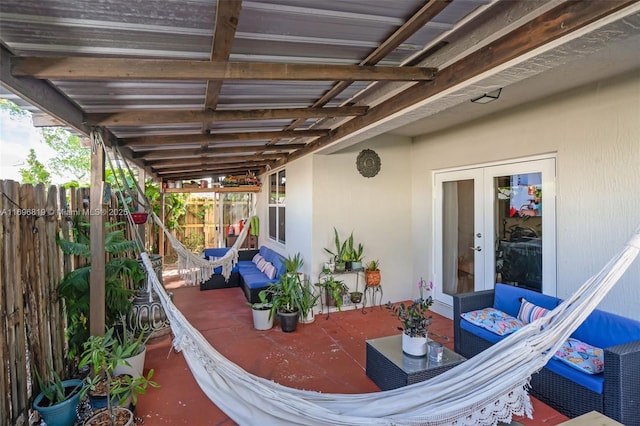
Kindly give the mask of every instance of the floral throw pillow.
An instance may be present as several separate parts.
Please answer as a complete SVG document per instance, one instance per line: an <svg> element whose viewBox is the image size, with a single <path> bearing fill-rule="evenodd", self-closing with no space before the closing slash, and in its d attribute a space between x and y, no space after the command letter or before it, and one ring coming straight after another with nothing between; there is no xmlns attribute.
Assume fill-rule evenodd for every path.
<svg viewBox="0 0 640 426"><path fill-rule="evenodd" d="M572 367L589 374L597 374L603 372L604 368L604 354L603 350L573 338L569 338L556 353L553 357Z"/></svg>
<svg viewBox="0 0 640 426"><path fill-rule="evenodd" d="M461 317L475 325L482 327L498 335L508 335L518 330L524 325L522 321L494 308L485 308L485 309L473 311L461 314Z"/></svg>
<svg viewBox="0 0 640 426"><path fill-rule="evenodd" d="M524 324L528 324L541 317L550 311L549 310L536 305L532 303L527 301L525 298L521 298L521 306L517 316Z"/></svg>

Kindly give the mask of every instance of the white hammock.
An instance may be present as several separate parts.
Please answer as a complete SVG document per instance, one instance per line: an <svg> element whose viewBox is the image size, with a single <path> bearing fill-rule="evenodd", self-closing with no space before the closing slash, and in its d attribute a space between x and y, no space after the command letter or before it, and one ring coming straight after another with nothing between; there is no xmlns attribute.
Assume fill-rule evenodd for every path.
<svg viewBox="0 0 640 426"><path fill-rule="evenodd" d="M326 394L286 387L247 372L218 353L172 303L155 273L147 252L140 253L149 279L161 301L175 337L173 346L183 354L199 386L214 403L238 424L301 425L494 425L499 421L511 422L513 415L532 417L532 408L528 393L530 376L541 369L565 341L596 307L629 267L640 251L640 226L625 247L602 270L587 281L570 297L543 317L525 326L471 359L429 380L393 390L364 394ZM229 274L237 258L237 247L245 238L248 227L244 228L235 245L224 257L213 262L196 257L168 232L160 220L151 212L154 219L163 230L178 253L182 272L192 283L205 281L217 266L222 266L224 274ZM104 147L99 132L92 132L92 139Z"/></svg>
<svg viewBox="0 0 640 426"><path fill-rule="evenodd" d="M174 347L183 354L197 382L208 397L222 410L238 424L300 425L494 425L499 421L510 422L513 415L532 417L532 408L527 389L531 375L541 369L565 341L596 307L631 264L640 250L640 226L622 251L597 274L582 285L574 294L545 316L527 325L473 358L442 374L426 381L393 390L366 394L326 394L286 387L247 372L221 355L186 319L172 303L154 273L148 273L164 307L175 336ZM142 258L147 271L153 271L148 255L143 253Z"/></svg>

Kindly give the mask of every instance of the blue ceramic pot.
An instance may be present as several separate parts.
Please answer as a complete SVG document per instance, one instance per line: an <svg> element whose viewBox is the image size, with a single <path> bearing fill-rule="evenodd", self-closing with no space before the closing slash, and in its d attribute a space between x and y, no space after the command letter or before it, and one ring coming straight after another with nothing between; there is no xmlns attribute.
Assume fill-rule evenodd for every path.
<svg viewBox="0 0 640 426"><path fill-rule="evenodd" d="M66 380L62 382L65 390L76 388L76 392L63 402L52 406L45 406L41 405L44 398L44 394L40 393L35 399L33 403L33 409L37 410L48 426L70 426L74 424L76 417L76 409L78 405L80 397L80 392L82 388L82 380L73 379L71 380Z"/></svg>

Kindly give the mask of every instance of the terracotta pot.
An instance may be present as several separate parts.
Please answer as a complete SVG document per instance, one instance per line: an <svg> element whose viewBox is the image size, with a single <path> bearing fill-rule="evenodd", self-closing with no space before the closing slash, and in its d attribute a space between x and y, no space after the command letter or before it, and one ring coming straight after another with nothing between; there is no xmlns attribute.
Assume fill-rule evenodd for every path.
<svg viewBox="0 0 640 426"><path fill-rule="evenodd" d="M371 287L378 286L380 283L381 279L380 270L368 270L366 271L365 272L365 279L367 286Z"/></svg>

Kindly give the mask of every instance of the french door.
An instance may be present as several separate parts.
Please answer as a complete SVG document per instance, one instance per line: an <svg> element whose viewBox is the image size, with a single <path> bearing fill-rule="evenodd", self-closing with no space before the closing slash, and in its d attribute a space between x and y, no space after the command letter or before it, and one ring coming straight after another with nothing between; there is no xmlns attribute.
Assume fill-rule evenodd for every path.
<svg viewBox="0 0 640 426"><path fill-rule="evenodd" d="M452 295L492 288L497 281L527 288L552 295L556 293L555 215L555 158L544 158L524 161L475 167L462 170L436 172L434 176L435 211L434 216L434 298L446 305L452 306Z"/></svg>

